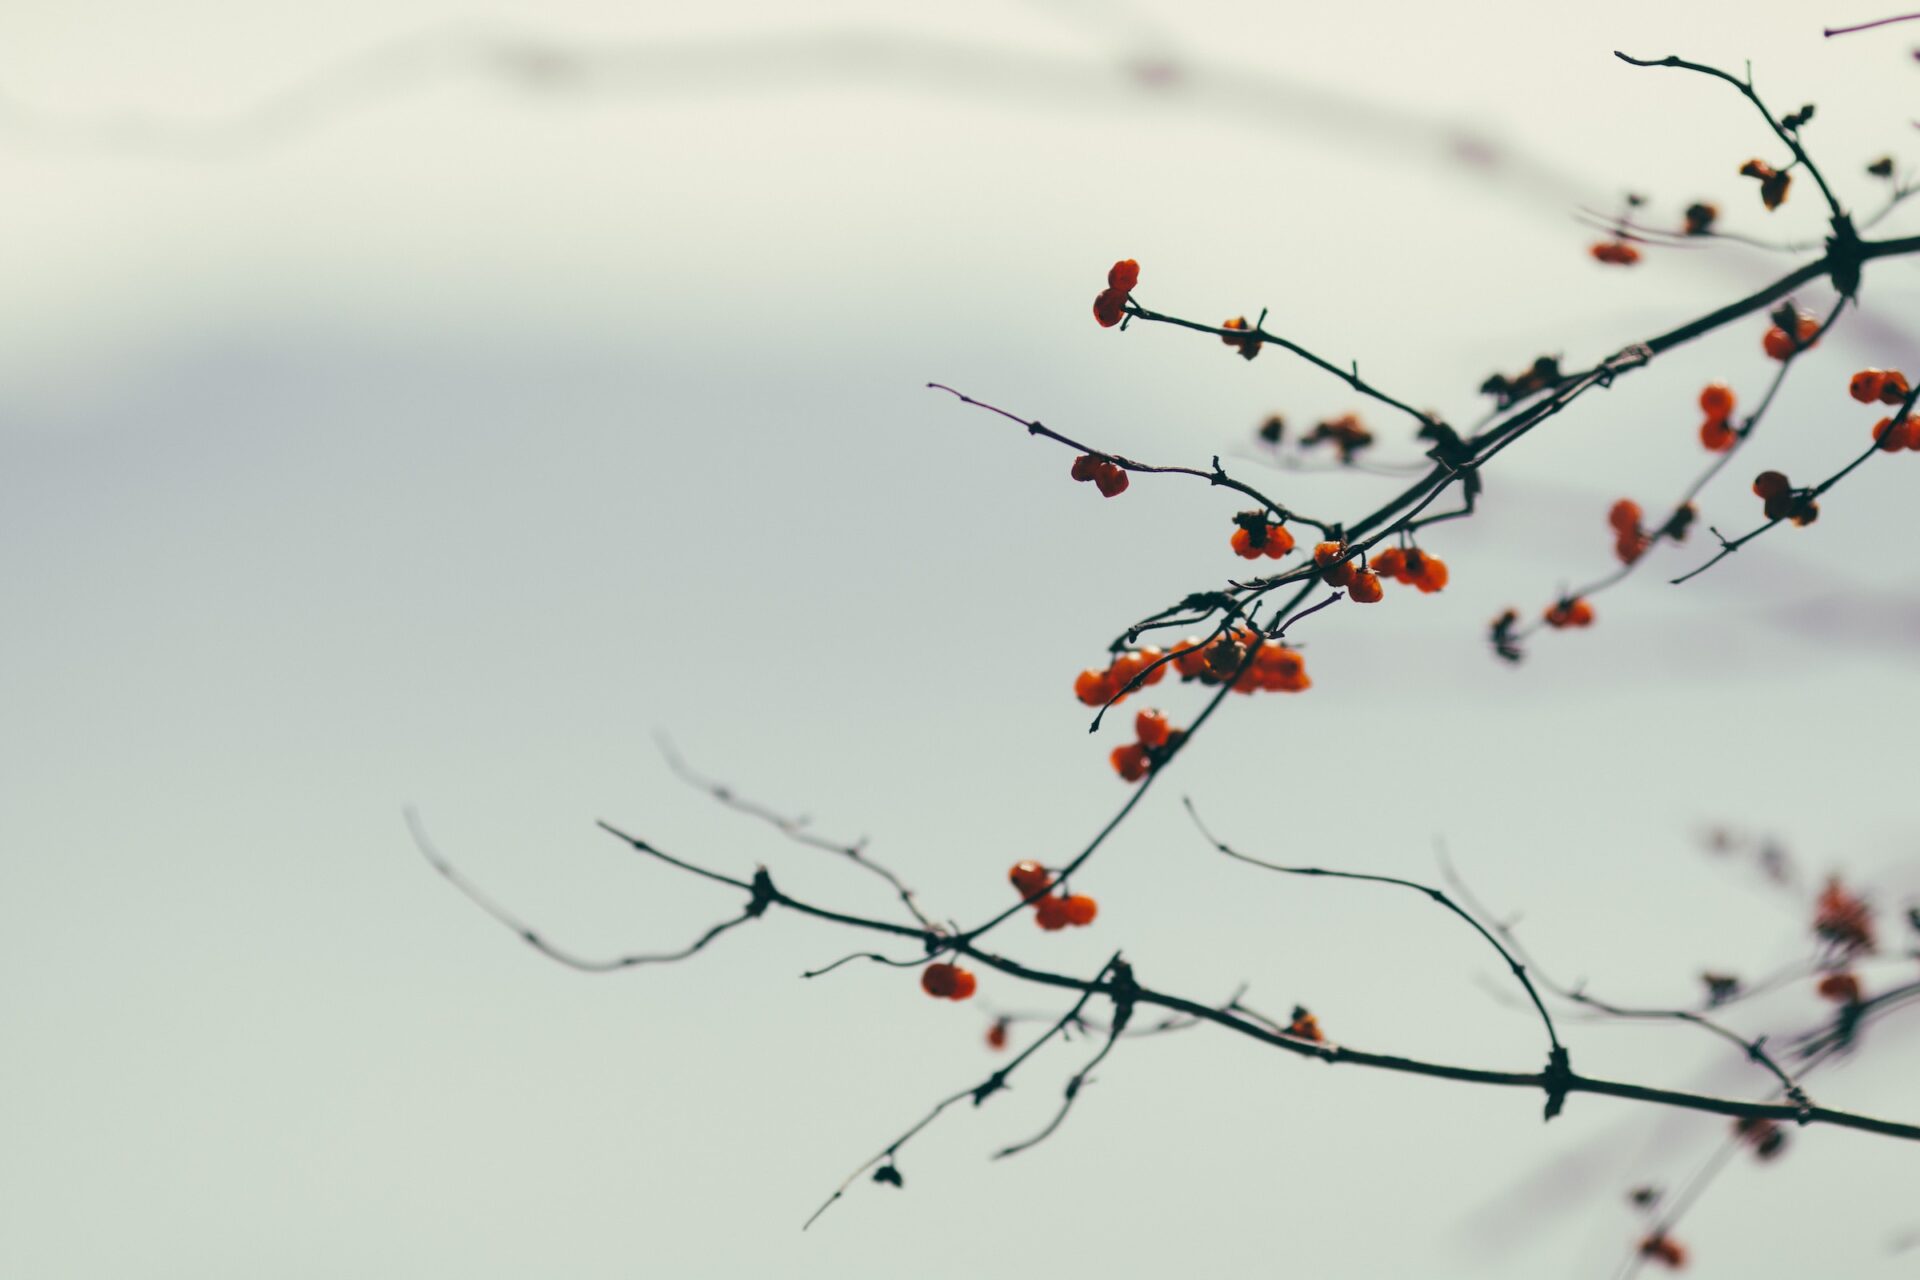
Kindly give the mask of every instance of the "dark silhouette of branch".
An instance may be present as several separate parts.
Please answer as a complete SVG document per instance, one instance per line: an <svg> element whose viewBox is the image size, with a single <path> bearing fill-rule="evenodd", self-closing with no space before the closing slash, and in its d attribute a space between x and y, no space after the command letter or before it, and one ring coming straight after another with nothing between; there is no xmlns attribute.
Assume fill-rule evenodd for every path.
<svg viewBox="0 0 1920 1280"><path fill-rule="evenodd" d="M848 845L818 836L807 830L808 818L787 816L740 796L729 787L699 774L688 765L665 734L658 734L655 739L672 772L726 807L769 824L793 841L809 847L839 856L884 880L894 891L909 913L924 928L933 929L933 923L921 910L911 889L893 872L867 855L865 838Z"/></svg>

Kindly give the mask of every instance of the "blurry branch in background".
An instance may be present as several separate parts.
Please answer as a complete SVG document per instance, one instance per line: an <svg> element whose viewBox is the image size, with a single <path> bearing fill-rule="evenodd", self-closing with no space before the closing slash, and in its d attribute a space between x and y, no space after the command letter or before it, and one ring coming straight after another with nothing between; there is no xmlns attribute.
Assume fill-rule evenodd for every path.
<svg viewBox="0 0 1920 1280"><path fill-rule="evenodd" d="M217 155L269 148L358 112L374 110L445 80L468 79L522 97L714 97L857 85L917 95L946 95L1047 108L1143 106L1217 118L1245 127L1296 132L1338 147L1376 150L1496 184L1558 212L1598 197L1594 189L1547 161L1471 126L1254 71L1189 58L1173 47L1159 29L1126 33L1119 48L1097 34L1088 53L1076 56L957 40L935 33L874 26L799 28L781 34L682 39L563 38L491 25L460 23L434 27L373 45L232 112L196 119L144 111L97 118L52 116L0 89L0 129L24 142L56 147Z"/></svg>

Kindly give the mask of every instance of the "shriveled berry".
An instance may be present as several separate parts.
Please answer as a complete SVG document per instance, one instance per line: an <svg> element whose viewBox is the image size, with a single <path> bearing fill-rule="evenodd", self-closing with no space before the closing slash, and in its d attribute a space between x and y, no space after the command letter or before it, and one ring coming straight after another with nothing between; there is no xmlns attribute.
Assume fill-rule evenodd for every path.
<svg viewBox="0 0 1920 1280"><path fill-rule="evenodd" d="M1101 462L1094 475L1094 483L1103 495L1110 498L1118 495L1129 487L1130 481L1126 471L1112 462Z"/></svg>
<svg viewBox="0 0 1920 1280"><path fill-rule="evenodd" d="M1080 482L1089 482L1095 480L1102 460L1090 453L1077 456L1072 464L1070 473L1073 479Z"/></svg>
<svg viewBox="0 0 1920 1280"><path fill-rule="evenodd" d="M1784 474L1777 471L1769 470L1757 475L1752 484L1752 490L1755 495L1763 499L1771 499L1783 497L1790 491L1790 482Z"/></svg>

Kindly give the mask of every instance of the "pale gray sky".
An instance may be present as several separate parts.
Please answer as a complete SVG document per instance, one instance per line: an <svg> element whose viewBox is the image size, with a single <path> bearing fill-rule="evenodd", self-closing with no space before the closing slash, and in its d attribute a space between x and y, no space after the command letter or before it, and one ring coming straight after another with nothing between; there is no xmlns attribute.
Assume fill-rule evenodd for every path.
<svg viewBox="0 0 1920 1280"><path fill-rule="evenodd" d="M1086 306L1113 258L1138 257L1148 303L1203 319L1252 312L1418 402L1469 420L1481 378L1549 350L1588 360L1769 280L1786 262L1740 248L1662 253L1631 273L1596 267L1569 204L1642 189L1662 219L1704 195L1754 234L1818 238L1810 190L1769 218L1736 165L1769 149L1760 121L1723 85L1620 65L1609 50L1743 62L1780 109L1819 103L1809 137L1852 201L1873 208L1867 160L1913 146L1909 32L1821 42L1822 23L1875 16L1777 4L1185 5L835 5L348 2L320 5L201 3L14 5L1 22L0 596L9 618L0 687L0 1273L32 1277L1268 1275L1609 1275L1632 1233L1622 1188L1679 1179L1713 1148L1722 1126L1580 1097L1543 1129L1534 1097L1310 1066L1204 1030L1125 1046L1053 1142L1009 1162L984 1157L1042 1124L1081 1051L1046 1053L985 1109L949 1115L908 1149L904 1193L862 1184L804 1237L797 1226L841 1177L944 1095L991 1071L979 1010L925 1000L908 970L796 976L862 939L769 917L685 966L591 979L543 962L434 879L406 837L408 802L467 871L560 942L590 953L673 946L733 909L731 898L625 854L590 825L599 816L731 872L765 860L795 892L881 912L885 890L710 805L669 775L650 738L668 728L695 764L834 833L866 834L940 915L969 919L1004 905L1011 860L1064 860L1123 797L1068 687L1126 620L1235 571L1223 494L1145 480L1111 503L1066 479L1069 455L922 387L934 378L1112 448L1172 461L1235 453L1268 411L1304 421L1356 407L1341 385L1271 351L1248 365L1203 336L1094 327ZM1917 887L1909 788L1920 592L1906 517L1920 460L1875 459L1803 531L1781 530L1683 590L1651 571L1601 600L1592 632L1543 637L1518 671L1485 653L1484 620L1607 568L1609 501L1666 502L1699 466L1693 394L1713 377L1754 398L1769 370L1752 321L1596 395L1498 460L1482 519L1433 530L1450 590L1303 622L1314 691L1234 702L1091 869L1095 929L1002 936L1034 962L1091 971L1120 946L1155 986L1316 1010L1335 1039L1511 1070L1539 1065L1538 1027L1487 991L1499 969L1457 923L1391 890L1279 881L1208 855L1177 809L1189 793L1230 840L1274 856L1430 878L1437 836L1554 970L1637 1002L1682 1002L1703 964L1755 972L1803 945L1805 911L1697 852L1707 822L1778 832L1814 872L1842 867L1895 906ZM1854 1134L1811 1132L1778 1167L1738 1167L1686 1223L1699 1275L1901 1274L1919 1151ZM1863 315L1807 360L1750 457L1703 500L1706 520L1747 527L1751 469L1819 475L1863 445L1871 419L1842 390L1860 363L1914 365L1912 266L1874 270ZM1685 1028L1573 1027L1580 1068L1679 1086L1764 1092L1764 1080ZM1910 1047L1893 1038L1814 1090L1833 1104L1917 1117ZM218 123L399 40L403 56L251 134ZM529 88L484 69L493 32L585 53L576 77ZM1391 481L1268 476L1301 509L1362 511ZM1055 1003L989 976L982 997L1018 1009ZM1489 173L1445 159L1464 137L1504 157ZM1765 1010L1783 1027L1815 1016L1797 992ZM1144 61L1175 73L1150 91L1121 69ZM1176 722L1198 709L1195 692L1161 686Z"/></svg>

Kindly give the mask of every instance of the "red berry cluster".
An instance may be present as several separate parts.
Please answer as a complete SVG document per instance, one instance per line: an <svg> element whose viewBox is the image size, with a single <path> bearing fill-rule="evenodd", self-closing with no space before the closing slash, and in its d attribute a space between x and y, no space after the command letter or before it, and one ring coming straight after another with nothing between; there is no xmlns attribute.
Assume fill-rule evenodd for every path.
<svg viewBox="0 0 1920 1280"><path fill-rule="evenodd" d="M1163 713L1151 708L1138 713L1135 720L1136 742L1114 748L1109 761L1122 779L1129 782L1138 782L1162 759L1178 746L1185 735L1183 730L1174 729Z"/></svg>
<svg viewBox="0 0 1920 1280"><path fill-rule="evenodd" d="M1310 447L1323 443L1331 443L1338 451L1342 463L1350 463L1356 455L1374 442L1374 437L1356 414L1349 413L1316 423L1313 429L1301 438L1301 447Z"/></svg>
<svg viewBox="0 0 1920 1280"><path fill-rule="evenodd" d="M1389 547L1372 556L1370 562L1372 575L1383 576L1404 584L1414 586L1425 595L1445 589L1450 577L1447 566L1443 560L1416 547ZM1353 599L1364 600L1359 592L1362 576L1357 573Z"/></svg>
<svg viewBox="0 0 1920 1280"><path fill-rule="evenodd" d="M1595 615L1591 604L1582 597L1556 602L1545 611L1544 620L1548 626L1558 629L1573 627L1583 628L1591 625Z"/></svg>
<svg viewBox="0 0 1920 1280"><path fill-rule="evenodd" d="M1820 328L1817 317L1787 307L1774 314L1775 324L1764 334L1763 347L1766 354L1775 360L1784 361L1799 351L1815 345L1814 339Z"/></svg>
<svg viewBox="0 0 1920 1280"><path fill-rule="evenodd" d="M1110 498L1118 495L1129 487L1130 481L1126 471L1112 460L1091 454L1082 454L1074 460L1070 473L1074 480L1081 482L1093 482L1103 495Z"/></svg>
<svg viewBox="0 0 1920 1280"><path fill-rule="evenodd" d="M1641 255L1636 247L1622 239L1615 240L1596 242L1591 246L1589 251L1592 257L1603 264L1629 266L1639 262Z"/></svg>
<svg viewBox="0 0 1920 1280"><path fill-rule="evenodd" d="M1699 403L1705 415L1698 434L1702 445L1710 451L1723 452L1732 448L1738 437L1730 422L1735 406L1734 392L1723 383L1711 383L1700 392Z"/></svg>
<svg viewBox="0 0 1920 1280"><path fill-rule="evenodd" d="M1034 907L1036 923L1042 930L1055 931L1068 927L1083 927L1092 923L1096 917L1098 909L1096 900L1086 895L1052 894L1053 880L1046 868L1033 860L1024 860L1010 868L1009 878L1024 900L1030 901Z"/></svg>
<svg viewBox="0 0 1920 1280"><path fill-rule="evenodd" d="M1093 313L1101 327L1111 327L1120 323L1125 314L1125 306L1139 279L1139 264L1134 260L1128 259L1115 262L1108 273L1108 287L1095 297Z"/></svg>
<svg viewBox="0 0 1920 1280"><path fill-rule="evenodd" d="M1283 525L1269 522L1263 511L1241 512L1233 518L1236 528L1230 539L1230 544L1235 554L1246 559L1253 560L1263 557L1274 559L1282 558L1295 547L1295 538Z"/></svg>
<svg viewBox="0 0 1920 1280"><path fill-rule="evenodd" d="M1083 704L1096 707L1123 700L1127 688L1136 677L1141 677L1143 685L1157 684L1165 677L1168 664L1159 662L1166 654L1154 646L1118 654L1105 671L1090 669L1082 671L1074 682L1074 694Z"/></svg>
<svg viewBox="0 0 1920 1280"><path fill-rule="evenodd" d="M1819 509L1810 492L1796 491L1783 473L1769 470L1761 473L1753 480L1752 489L1755 495L1763 500L1763 511L1768 520L1790 519L1798 528L1816 521Z"/></svg>
<svg viewBox="0 0 1920 1280"><path fill-rule="evenodd" d="M1872 952L1875 948L1875 938L1871 911L1864 900L1846 890L1836 876L1827 882L1817 902L1813 927L1816 935L1845 952Z"/></svg>
<svg viewBox="0 0 1920 1280"><path fill-rule="evenodd" d="M1256 691L1300 692L1312 687L1299 651L1262 639L1252 630L1239 627L1207 643L1189 637L1175 650L1172 664L1184 679L1215 686L1230 681L1235 692L1250 694ZM1251 662L1246 656L1253 651Z"/></svg>
<svg viewBox="0 0 1920 1280"><path fill-rule="evenodd" d="M971 971L949 963L937 962L927 966L922 972L921 981L922 989L931 996L959 1001L970 998L975 992L977 984L975 976Z"/></svg>
<svg viewBox="0 0 1920 1280"><path fill-rule="evenodd" d="M1849 381L1849 395L1862 404L1880 403L1888 405L1900 405L1910 393L1908 381L1902 372L1869 367L1856 372Z"/></svg>
<svg viewBox="0 0 1920 1280"><path fill-rule="evenodd" d="M1258 337L1237 337L1229 334L1222 336L1222 342L1230 347L1235 348L1244 359L1251 360L1257 356L1262 344ZM1221 327L1228 330L1249 331L1252 327L1245 317L1241 316L1223 321Z"/></svg>
<svg viewBox="0 0 1920 1280"><path fill-rule="evenodd" d="M1642 527L1643 512L1638 503L1623 497L1610 508L1608 520L1616 535L1615 548L1616 554L1623 564L1633 564L1642 556L1651 544L1652 538Z"/></svg>

